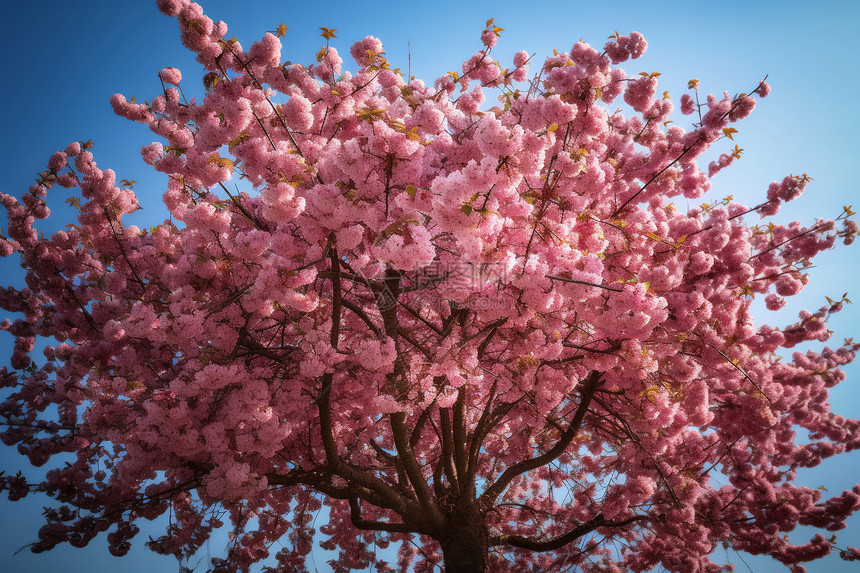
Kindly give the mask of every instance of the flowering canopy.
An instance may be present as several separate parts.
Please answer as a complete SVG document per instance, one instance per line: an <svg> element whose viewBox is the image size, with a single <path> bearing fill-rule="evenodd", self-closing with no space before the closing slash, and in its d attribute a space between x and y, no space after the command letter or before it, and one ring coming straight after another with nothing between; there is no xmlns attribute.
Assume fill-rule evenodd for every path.
<svg viewBox="0 0 860 573"><path fill-rule="evenodd" d="M158 0L163 12L178 19L183 42L205 68L205 98L186 100L179 69L162 69L163 94L141 104L117 94L110 101L118 114L146 125L162 139L141 149L145 161L170 177L164 200L172 219L148 230L122 223L139 206L130 183L97 166L87 144L74 143L51 157L48 168L21 201L1 195L10 220L0 254L21 256L28 288L0 290L0 307L25 316L1 325L16 337L10 370L2 369L2 386L13 389L0 410L7 427L1 436L40 466L59 453L72 462L49 470L41 484L6 475L0 482L12 500L40 490L56 499L34 551L68 542L80 547L105 530L115 555L127 552L140 520L171 514L170 530L147 544L156 552L186 556L198 550L226 514L234 527L226 558L212 561L217 571L246 570L280 540L279 570L301 571L316 534L313 516L326 503L329 523L318 528L323 547L339 550L335 569L390 568L371 548L400 541L397 568L429 571L444 559L447 571L547 571L577 565L584 571L721 570L707 557L720 543L796 565L828 554L836 541L817 534L808 544L792 545L783 534L800 524L835 532L860 505L860 486L831 498L792 483L796 470L859 446L860 422L831 414L826 390L842 380L859 344L786 355L784 349L829 338L826 321L846 300L806 313L785 329L752 323L750 301L759 294L774 311L807 283L803 270L816 254L858 234L849 209L834 222L749 225L748 219L771 217L805 188L809 177L791 175L767 189L766 200L751 209L725 198L682 213L671 198L700 199L716 173L741 157L737 145L701 171L696 161L715 141L725 145L770 87L762 81L748 94L700 97L696 80L679 109L695 122L689 131L670 124L671 99L657 96L658 73L629 76L616 65L645 52L641 34L613 35L601 52L582 42L548 58L530 79L528 53L519 51L508 68L490 58L501 28L487 21L482 50L430 87L389 67L378 39L369 36L350 48L357 72L344 71L331 28L313 66L283 63L279 28L246 50L189 0ZM54 185L81 191L67 200L81 209L78 222L46 239L33 224L49 216L45 197ZM55 339L40 366L30 357L38 336ZM606 108L621 97L629 113ZM491 90L499 104L484 105Z"/></svg>

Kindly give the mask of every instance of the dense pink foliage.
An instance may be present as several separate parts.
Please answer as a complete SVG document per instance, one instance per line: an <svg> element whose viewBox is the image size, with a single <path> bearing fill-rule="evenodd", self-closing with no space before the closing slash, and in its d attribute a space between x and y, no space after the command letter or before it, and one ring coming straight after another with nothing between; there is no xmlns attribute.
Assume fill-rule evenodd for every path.
<svg viewBox="0 0 860 573"><path fill-rule="evenodd" d="M555 571L577 563L583 571L719 571L707 556L722 543L794 565L826 555L832 545L820 535L796 547L784 535L800 524L835 532L860 505L860 486L831 498L792 483L796 470L860 446L860 422L832 414L826 398L859 346L790 353L800 343L829 340L826 320L842 303L807 312L789 327L755 326L749 312L754 296L775 311L805 286L804 265L818 253L858 233L851 220L754 224L800 194L809 178L792 175L766 189L766 202L749 209L726 198L683 212L669 201L704 197L715 174L740 156L729 151L701 172L696 160L713 144L729 148L730 127L770 90L763 82L747 96L681 96L681 111L698 121L689 131L666 124L674 104L659 94L657 74L629 75L612 65L641 56L647 44L641 34L615 35L600 52L581 42L547 60L528 84L529 53L518 52L509 68L489 56L498 34L488 22L480 51L431 86L389 68L378 39L368 36L350 49L358 71L346 71L335 47L323 48L312 66L282 64L281 41L271 33L246 50L189 0L158 0L162 11L178 19L183 42L206 69L206 96L186 101L179 69L162 69L163 94L144 104L113 96L115 112L149 127L161 140L140 150L145 161L170 177L164 199L172 220L148 230L122 224L139 205L133 192L78 142L51 157L46 172L21 200L1 195L10 220L0 255L19 254L27 268L26 289L0 289L0 307L24 317L1 325L16 337L11 367L0 372L0 385L13 389L0 411L8 426L1 436L40 466L57 454L72 454L71 464L51 468L40 485L5 475L1 484L12 500L42 490L61 504L48 512L35 551L67 541L79 547L105 530L114 554L125 554L140 520L171 513L171 529L148 545L162 554L190 555L226 515L235 530L220 571L246 570L280 540L280 570L300 571L316 537L339 554L336 570L362 569L381 558L372 549L401 541L396 567L428 572L467 522L489 548L488 571ZM49 215L45 198L55 185L80 190L78 223L45 239L33 225ZM40 366L29 357L38 336L53 339ZM313 525L322 503L330 507L329 523ZM623 101L631 115L614 110Z"/></svg>

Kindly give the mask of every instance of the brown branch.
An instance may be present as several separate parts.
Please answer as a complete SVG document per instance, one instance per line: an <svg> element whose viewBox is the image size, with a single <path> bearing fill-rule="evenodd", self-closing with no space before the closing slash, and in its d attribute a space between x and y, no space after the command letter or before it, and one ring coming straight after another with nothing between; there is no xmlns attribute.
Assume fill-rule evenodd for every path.
<svg viewBox="0 0 860 573"><path fill-rule="evenodd" d="M562 277L550 275L546 275L546 278L563 282L582 285L589 286L617 292L623 292L623 289L610 287L610 286L603 285Z"/></svg>
<svg viewBox="0 0 860 573"><path fill-rule="evenodd" d="M409 443L409 432L406 425L406 415L403 411L390 414L390 422L396 449L419 503L425 515L433 529L441 529L444 525L445 519L432 495L430 488L424 477L413 450Z"/></svg>
<svg viewBox="0 0 860 573"><path fill-rule="evenodd" d="M278 110L263 88L263 84L257 79L251 71L246 62L242 61L233 51L231 46L229 50L236 60L240 63L247 74L260 88L260 90L276 116L279 122L286 132L291 142L299 156L304 157L304 155L293 135L291 130L288 127L283 117ZM323 182L317 173L317 177L320 183Z"/></svg>
<svg viewBox="0 0 860 573"><path fill-rule="evenodd" d="M418 418L410 436L409 444L413 448L417 445L419 440L421 436L421 432L428 419L430 415L428 409L424 409Z"/></svg>
<svg viewBox="0 0 860 573"><path fill-rule="evenodd" d="M397 474L398 482L401 492L406 493L405 484L409 483L402 465L396 455L391 454L382 448L373 438L367 441L371 446L376 451L377 455L387 462L393 465Z"/></svg>
<svg viewBox="0 0 860 573"><path fill-rule="evenodd" d="M341 305L351 311L359 317L371 330L377 337L382 337L382 332L371 320L361 307L345 299L341 299Z"/></svg>
<svg viewBox="0 0 860 573"><path fill-rule="evenodd" d="M92 330L99 331L99 329L95 323L94 320L84 304L78 299L73 289L66 280L64 284L65 289L81 310L86 321Z"/></svg>
<svg viewBox="0 0 860 573"><path fill-rule="evenodd" d="M772 401L763 390L749 375L736 361L732 359L716 346L712 344L704 342L709 346L715 350L718 353L736 369L757 389L768 402L772 402Z"/></svg>
<svg viewBox="0 0 860 573"><path fill-rule="evenodd" d="M437 334L441 336L443 334L442 330L425 319L421 317L419 312L416 311L402 301L398 300L398 303L408 312L414 317L420 321L426 326L432 330Z"/></svg>
<svg viewBox="0 0 860 573"><path fill-rule="evenodd" d="M328 465L332 472L350 482L363 487L379 495L381 501L380 506L391 509L403 517L420 514L421 510L399 494L388 484L376 477L356 469L348 465L341 460L337 452L337 446L333 436L330 401L332 374L327 372L322 378L323 387L317 402L319 411L320 431ZM314 487L318 487L315 483Z"/></svg>
<svg viewBox="0 0 860 573"><path fill-rule="evenodd" d="M110 227L112 235L121 253L129 266L129 268L136 281L141 287L145 289L145 284L138 274L129 258L124 246L120 240L114 227L113 222L110 216L107 206L103 206L103 212Z"/></svg>
<svg viewBox="0 0 860 573"><path fill-rule="evenodd" d="M267 481L271 485L286 487L297 486L308 486L333 499L346 500L355 497L366 501L379 507L385 507L385 499L372 490L353 484L342 486L337 486L332 483L333 474L326 468L321 468L309 471L294 470L286 474L271 472L266 474Z"/></svg>
<svg viewBox="0 0 860 573"><path fill-rule="evenodd" d="M580 403L567 429L552 448L543 454L517 463L507 468L499 478L483 492L479 499L479 504L485 511L494 504L499 495L504 491L513 479L527 472L547 464L560 456L572 442L582 425L585 415L589 408L591 400L599 385L601 373L593 370L582 383Z"/></svg>
<svg viewBox="0 0 860 573"><path fill-rule="evenodd" d="M603 349L591 348L584 346L579 345L569 342L563 342L562 346L566 348L572 348L584 351L589 352L612 355L616 353L621 348L618 346L613 346L607 349Z"/></svg>
<svg viewBox="0 0 860 573"><path fill-rule="evenodd" d="M515 535L504 535L490 539L490 545L506 545L538 552L543 552L557 550L600 527L622 527L634 522L649 519L642 515L636 516L617 522L607 521L601 512L590 520L577 526L566 533L550 539L541 541Z"/></svg>
<svg viewBox="0 0 860 573"><path fill-rule="evenodd" d="M419 529L405 523L399 523L372 521L366 520L361 517L361 511L358 498L353 497L349 497L350 515L352 523L357 529L364 530L369 530L382 531L396 533L422 533Z"/></svg>
<svg viewBox="0 0 860 573"><path fill-rule="evenodd" d="M385 288L383 284L358 275L340 271L340 278L365 285L375 293L379 292ZM317 277L323 279L332 278L333 274L329 271L321 271L317 273Z"/></svg>
<svg viewBox="0 0 860 573"><path fill-rule="evenodd" d="M503 318L498 320L491 325L491 330L485 338L478 347L477 352L477 356L479 360L482 358L486 350L497 331L498 327L503 325L507 320L507 318Z"/></svg>
<svg viewBox="0 0 860 573"><path fill-rule="evenodd" d="M461 386L458 390L458 395L453 407L453 430L454 460L456 469L458 476L466 476L468 471L468 462L466 450L467 443L466 426L466 388ZM465 484L465 487L470 490L475 490L470 484Z"/></svg>
<svg viewBox="0 0 860 573"><path fill-rule="evenodd" d="M765 254L777 249L782 246L796 239L820 230L832 224L832 222L828 222L816 226L774 245L767 249L750 256L748 260L751 260Z"/></svg>
<svg viewBox="0 0 860 573"><path fill-rule="evenodd" d="M471 484L470 489L474 488L477 471L479 453L485 437L491 427L488 423L490 417L491 407L496 395L497 387L497 383L494 381L492 386L483 411L477 423L469 445L467 473L466 478L466 483ZM473 492L470 496L474 496Z"/></svg>
<svg viewBox="0 0 860 573"><path fill-rule="evenodd" d="M234 205L238 208L242 215L243 215L260 230L265 230L262 224L253 217L245 208L241 203L238 198L233 196L222 182L218 182L218 185L223 189L230 199Z"/></svg>
<svg viewBox="0 0 860 573"><path fill-rule="evenodd" d="M379 495L382 501L379 505L393 510L406 520L411 516L411 521L419 524L423 522L421 509L399 494L388 484L381 479L352 467L343 462L339 457L337 445L334 438L331 411L331 393L333 378L333 373L325 373L322 377L322 388L316 401L319 413L320 432L328 465L332 472L351 483L365 488ZM340 310L340 270L336 249L332 248L330 254L332 265L333 299L331 344L336 349L339 336ZM395 440L399 439L395 433Z"/></svg>
<svg viewBox="0 0 860 573"><path fill-rule="evenodd" d="M331 264L333 297L332 298L332 327L330 341L332 347L336 350L338 346L340 330L341 310L342 299L340 277L340 269L339 260L336 248L332 247L329 250L329 256ZM329 241L331 245L332 237L329 237Z"/></svg>
<svg viewBox="0 0 860 573"><path fill-rule="evenodd" d="M459 478L461 474L459 473L455 463L455 457L454 434L451 419L451 412L450 408L439 408L440 420L440 428L442 436L442 446L440 462L455 495L459 495L461 491Z"/></svg>
<svg viewBox="0 0 860 573"><path fill-rule="evenodd" d="M615 209L608 219L614 219L618 214L621 211L645 190L649 185L655 181L665 172L679 161L690 151L702 142L703 138L700 136L695 143L684 148L678 157L657 172L635 193L625 201L622 205Z"/></svg>
<svg viewBox="0 0 860 573"><path fill-rule="evenodd" d="M411 338L408 332L403 328L399 328L398 332L403 339L418 350L427 358L432 361L433 357L429 351L423 346L418 342Z"/></svg>

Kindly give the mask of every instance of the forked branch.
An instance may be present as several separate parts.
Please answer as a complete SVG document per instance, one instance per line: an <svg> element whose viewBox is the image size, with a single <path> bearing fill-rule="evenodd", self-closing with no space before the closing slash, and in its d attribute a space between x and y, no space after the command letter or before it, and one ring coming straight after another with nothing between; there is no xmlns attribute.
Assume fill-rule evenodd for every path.
<svg viewBox="0 0 860 573"><path fill-rule="evenodd" d="M481 495L478 502L481 508L486 511L493 505L498 497L516 477L549 463L559 457L567 448L573 440L581 427L593 396L599 385L601 373L593 370L582 384L580 403L567 429L552 448L543 454L527 460L522 461L511 466Z"/></svg>

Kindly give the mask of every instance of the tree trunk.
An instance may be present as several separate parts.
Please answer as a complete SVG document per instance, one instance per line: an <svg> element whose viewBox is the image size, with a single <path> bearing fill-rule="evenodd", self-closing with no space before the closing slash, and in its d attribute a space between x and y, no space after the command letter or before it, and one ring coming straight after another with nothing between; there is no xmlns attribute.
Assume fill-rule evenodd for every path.
<svg viewBox="0 0 860 573"><path fill-rule="evenodd" d="M483 573L487 570L488 562L488 536L486 528L480 515L475 511L469 511L465 513L458 512L450 517L447 526L438 539L443 553L445 568L445 573Z"/></svg>

